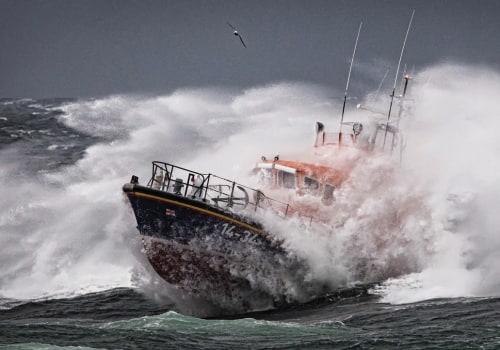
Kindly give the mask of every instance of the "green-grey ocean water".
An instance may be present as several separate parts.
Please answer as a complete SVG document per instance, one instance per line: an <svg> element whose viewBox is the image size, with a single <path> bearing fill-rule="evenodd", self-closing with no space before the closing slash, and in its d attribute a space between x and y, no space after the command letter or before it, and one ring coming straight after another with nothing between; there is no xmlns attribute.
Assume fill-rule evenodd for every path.
<svg viewBox="0 0 500 350"><path fill-rule="evenodd" d="M0 311L0 349L58 349L62 348L107 349L320 349L385 349L392 348L415 349L494 349L500 347L499 298L434 300L397 306L381 303L376 297L368 295L321 300L303 305L295 305L279 310L220 318L202 319L167 310L173 306L164 304L160 306L132 289L117 289L104 292L85 295L70 299L49 300L25 303Z"/></svg>

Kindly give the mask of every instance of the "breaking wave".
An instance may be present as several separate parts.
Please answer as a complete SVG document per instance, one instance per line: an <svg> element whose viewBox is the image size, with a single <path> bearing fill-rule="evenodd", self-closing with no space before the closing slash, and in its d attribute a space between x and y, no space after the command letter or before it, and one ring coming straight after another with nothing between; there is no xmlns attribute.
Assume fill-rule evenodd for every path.
<svg viewBox="0 0 500 350"><path fill-rule="evenodd" d="M62 104L58 122L85 135L95 136L77 162L44 172L37 168L19 181L14 176L24 161L16 161L12 154L18 145L14 143L0 149L0 158L9 155L9 161L0 171L3 200L0 206L0 243L8 252L1 257L0 296L7 298L39 298L49 296L72 295L121 286L137 287L154 294L164 288L149 272L141 254L133 216L121 194L121 186L135 173L143 183L148 180L151 160L163 160L245 182L251 182L248 172L260 156L300 157L313 146L315 121L322 121L332 128L336 128L341 105L328 98L333 94L325 87L296 83L282 83L240 91L210 88L179 90L167 96L114 96L97 100L72 101ZM500 163L495 161L500 145L496 132L500 107L493 102L500 91L500 74L485 68L443 64L420 71L413 79L402 125L406 135L406 149L401 166L381 156L359 161L350 178L339 191L329 217L334 227L304 226L299 222L266 221L266 225L285 238L285 244L310 266L305 279L283 284L291 297L300 297L304 284L318 281L333 288L359 282L385 281L372 291L381 295L385 301L397 303L441 297L499 295L500 280L495 272L500 263L499 219L495 208L500 189L497 183ZM377 101L368 98L374 110L387 110L389 98L378 96ZM345 120L368 119L367 111L351 109ZM176 291L167 288L166 293L177 299ZM259 276L267 279L287 276Z"/></svg>

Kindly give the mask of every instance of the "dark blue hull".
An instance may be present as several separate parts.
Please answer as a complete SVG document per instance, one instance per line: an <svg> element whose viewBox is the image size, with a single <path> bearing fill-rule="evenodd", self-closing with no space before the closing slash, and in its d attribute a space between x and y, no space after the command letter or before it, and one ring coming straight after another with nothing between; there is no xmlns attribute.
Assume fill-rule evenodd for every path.
<svg viewBox="0 0 500 350"><path fill-rule="evenodd" d="M244 288L250 287L251 282L257 274L262 274L265 269L277 268L283 264L286 254L278 242L265 232L260 224L229 209L220 208L202 200L188 197L135 184L125 184L122 189L126 194L134 211L140 233L143 237L148 259L157 273L169 283L195 293L208 288L227 294L237 285Z"/></svg>

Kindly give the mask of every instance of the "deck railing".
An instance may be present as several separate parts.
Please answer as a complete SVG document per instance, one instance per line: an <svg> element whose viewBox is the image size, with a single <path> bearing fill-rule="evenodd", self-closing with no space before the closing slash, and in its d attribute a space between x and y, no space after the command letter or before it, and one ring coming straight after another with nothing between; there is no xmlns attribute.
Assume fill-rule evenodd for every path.
<svg viewBox="0 0 500 350"><path fill-rule="evenodd" d="M239 211L244 209L256 211L260 208L273 210L286 217L292 210L289 204L266 196L262 191L255 189L210 173L206 174L164 162L156 161L152 161L152 174L147 186L157 190L169 192L181 196L202 201L217 207Z"/></svg>

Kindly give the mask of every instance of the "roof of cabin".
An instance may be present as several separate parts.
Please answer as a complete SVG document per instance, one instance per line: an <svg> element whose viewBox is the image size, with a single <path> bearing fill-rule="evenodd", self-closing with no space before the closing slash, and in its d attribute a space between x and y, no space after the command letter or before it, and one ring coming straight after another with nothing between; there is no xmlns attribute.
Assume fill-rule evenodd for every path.
<svg viewBox="0 0 500 350"><path fill-rule="evenodd" d="M263 168L267 167L272 168L273 166L280 170L287 172L292 172L292 170L299 174L316 179L321 182L333 184L337 186L347 177L348 169L339 169L326 166L288 160L266 161L257 163L257 168ZM265 163L268 166L264 166Z"/></svg>

